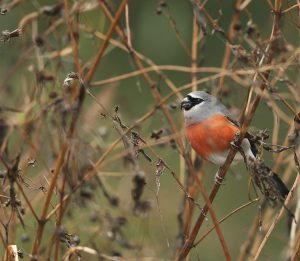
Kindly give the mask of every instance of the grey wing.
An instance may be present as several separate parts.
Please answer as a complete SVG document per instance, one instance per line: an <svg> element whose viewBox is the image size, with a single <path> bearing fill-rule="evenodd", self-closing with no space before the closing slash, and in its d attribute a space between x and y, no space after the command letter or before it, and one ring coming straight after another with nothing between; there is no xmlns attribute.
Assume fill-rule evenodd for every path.
<svg viewBox="0 0 300 261"><path fill-rule="evenodd" d="M258 151L256 147L255 139L253 135L251 133L247 132L246 131L245 138L247 138L248 139L251 147L251 150L254 156L256 156ZM240 128L240 123L236 120L231 117L229 116L231 115L225 115L228 120L235 126Z"/></svg>
<svg viewBox="0 0 300 261"><path fill-rule="evenodd" d="M231 115L225 115L226 118L235 126L240 128L240 123L236 120L231 117L229 116Z"/></svg>

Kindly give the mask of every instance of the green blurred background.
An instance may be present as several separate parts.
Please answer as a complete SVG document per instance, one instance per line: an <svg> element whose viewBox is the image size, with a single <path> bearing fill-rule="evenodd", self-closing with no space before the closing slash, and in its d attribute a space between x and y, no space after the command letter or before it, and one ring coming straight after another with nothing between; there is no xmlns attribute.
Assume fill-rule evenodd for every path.
<svg viewBox="0 0 300 261"><path fill-rule="evenodd" d="M178 225L177 216L182 205L183 195L172 176L166 171L162 177L159 195L159 209L156 202L155 161L150 164L140 155L140 164L147 177L147 184L142 198L151 202L152 210L143 217L134 215L131 210L132 206L131 194L132 182L130 167L124 166L122 158L105 166L103 172L120 172L124 174L113 177L103 177L110 193L120 198L120 207L112 209L97 187L92 198L79 207L74 196L62 224L69 233L79 235L81 246L97 247L109 256L119 251L125 259L150 257L154 260L173 260L175 251L178 244ZM178 0L166 1L171 18L163 14L157 15L158 0L130 0L129 5L130 23L133 48L152 60L156 65L170 65L191 66L191 59L180 44L170 23L174 21L179 34L190 49L191 44L193 12L189 1ZM36 83L37 63L33 53L26 58L8 81L3 81L22 53L32 45L31 24L23 32L21 37L0 44L0 59L1 105L24 109L29 103L24 99ZM138 118L154 107L155 102L148 87L141 75L112 84L93 88L93 92L111 112L118 104L120 117L126 125L131 125ZM79 151L79 157L82 164L89 160L89 154L93 160L99 158L98 151L88 148L86 153L84 145L98 141L99 128L105 127L108 133L104 140L104 147L118 137L109 120L101 119L99 109L91 98L87 96L78 128L78 137L82 142ZM231 169L213 204L218 219L248 201L248 173L242 164ZM246 238L253 219L257 213L259 204L254 204L230 217L221 227L234 261L238 255L241 245ZM101 80L136 70L130 56L122 50L109 46L108 50L98 66L93 80ZM198 60L202 66L221 67L226 43L222 36L209 30L208 34L199 41L203 48L198 51ZM273 15L266 1L253 1L241 15L242 30L245 30L247 22L251 19L259 28L263 38L268 39L271 29ZM43 84L42 98L46 104L47 96L52 90L62 94L62 82L67 73L74 70L74 59L70 55L45 64L45 69L54 73L56 77L55 82ZM55 1L21 1L21 3L0 18L0 31L16 29L22 17L46 5L53 4ZM263 251L260 260L281 260L287 243L286 217L276 228ZM214 231L199 245L191 251L190 260L225 260L217 235ZM212 17L216 18L223 29L227 32L233 13L233 1L209 0L205 6ZM48 147L46 124L41 135L46 140L41 143L40 153L36 155L37 165L26 173L35 184L47 185L44 179L38 176L45 172L40 163L42 159L47 161L50 168L55 162ZM25 252L25 261L31 248L36 226L29 212L24 219L26 225L25 230L18 223L15 243ZM122 228L123 235L133 247L126 248L117 240L109 240L105 231L110 222L104 220L108 212L112 217L123 216L128 220ZM77 19L82 24L105 33L111 25L98 6L94 10L80 14ZM80 30L79 55L83 65L93 57L101 44L100 40ZM226 78L225 86L232 91L223 100L229 107L241 109L246 93L246 89ZM272 133L273 123L272 112L265 103L261 103L251 126L252 130L267 129ZM143 138L150 142L151 130L169 126L161 110L137 129ZM63 48L69 44L65 26L60 26L58 32L47 37L45 47L41 48L44 53ZM168 143L164 146L156 146L155 150L172 168L178 175L180 158L178 150L173 149ZM297 45L298 37L293 13L283 18L284 37L291 45ZM164 72L178 88L191 81L191 74L168 71ZM217 168L207 163L204 180L207 191L211 189ZM48 26L59 18L40 15L38 22L38 32L43 33ZM171 91L156 73L151 73L152 78L159 83L159 90L164 97ZM19 123L24 115L3 112L1 117ZM171 112L178 128L182 130L182 114L178 109ZM198 89L211 90L217 85L217 81L210 81L198 86ZM47 241L48 235L52 235L55 224L53 220L48 224L43 240ZM16 131L10 139L10 148L14 152L15 139L20 142L20 132ZM200 231L200 236L213 224L209 216ZM281 124L279 145L289 126ZM31 189L26 192L33 197L43 192ZM270 153L265 153L266 159L270 165L274 159ZM115 11L121 1L110 1L111 6ZM96 214L101 216L96 221L92 219ZM121 145L114 153L123 151ZM198 79L208 75L199 73ZM177 103L177 99L173 97L170 101ZM199 214L199 210L195 210L195 218ZM42 106L37 105L37 114ZM204 203L200 195L198 201ZM115 33L113 38L120 40ZM29 237L28 241L23 240L25 236ZM54 198L52 202L57 202L58 198ZM63 253L67 249L62 245ZM169 239L170 246L166 246ZM89 118L92 113L94 118Z"/></svg>

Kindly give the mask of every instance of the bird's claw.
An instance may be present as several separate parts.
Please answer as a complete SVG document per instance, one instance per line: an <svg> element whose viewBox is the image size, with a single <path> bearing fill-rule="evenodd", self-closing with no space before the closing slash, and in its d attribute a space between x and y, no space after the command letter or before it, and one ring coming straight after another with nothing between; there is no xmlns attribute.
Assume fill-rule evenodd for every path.
<svg viewBox="0 0 300 261"><path fill-rule="evenodd" d="M233 142L230 142L231 148L233 148L235 150L239 151L240 150L240 146L236 145L235 141L231 141Z"/></svg>
<svg viewBox="0 0 300 261"><path fill-rule="evenodd" d="M240 151L241 147L238 145L237 144L240 139L240 134L238 131L235 135L234 140L231 142L230 143L231 147L235 150Z"/></svg>
<svg viewBox="0 0 300 261"><path fill-rule="evenodd" d="M224 177L220 177L219 174L219 172L218 172L215 177L215 183L221 185L225 185L226 183L224 181L225 178Z"/></svg>

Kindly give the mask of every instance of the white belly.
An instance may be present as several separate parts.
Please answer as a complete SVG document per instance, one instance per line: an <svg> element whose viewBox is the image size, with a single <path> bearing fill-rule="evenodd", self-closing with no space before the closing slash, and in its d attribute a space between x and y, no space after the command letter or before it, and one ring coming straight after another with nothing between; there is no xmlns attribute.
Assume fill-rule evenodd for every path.
<svg viewBox="0 0 300 261"><path fill-rule="evenodd" d="M216 165L221 166L225 163L227 157L229 152L229 150L226 151L221 153L215 154L211 154L210 157L207 158L207 160ZM243 160L243 156L238 152L237 152L234 159L233 158L232 165L234 165Z"/></svg>
<svg viewBox="0 0 300 261"><path fill-rule="evenodd" d="M216 165L221 166L224 164L229 153L229 150L227 150L227 151L219 153L211 154L207 159L207 160ZM255 158L251 150L251 147L248 139L244 138L242 142L241 147L243 150L246 157L246 158L250 157L251 158ZM244 160L244 158L241 154L240 152L237 152L234 159L233 158L232 165L238 164L237 163Z"/></svg>

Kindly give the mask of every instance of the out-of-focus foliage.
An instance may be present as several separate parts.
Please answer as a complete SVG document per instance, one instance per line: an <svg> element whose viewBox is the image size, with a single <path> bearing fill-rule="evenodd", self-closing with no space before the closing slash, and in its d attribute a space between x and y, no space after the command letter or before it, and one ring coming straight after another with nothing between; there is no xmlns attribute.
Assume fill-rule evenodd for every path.
<svg viewBox="0 0 300 261"><path fill-rule="evenodd" d="M0 1L0 161L0 216L1 254L3 258L7 245L16 245L26 261L32 256L44 260L77 260L81 255L83 260L110 260L114 255L129 260L174 260L177 250L184 244L183 224L188 224L191 230L205 203L187 169L180 145L180 139L187 152L191 152L183 136L183 121L179 105L180 99L194 88L206 90L219 97L237 119L241 114L250 86L255 94L260 94L259 87L264 80L252 81L255 74L269 73L262 99L249 129L255 134L260 130L267 129L270 137L266 142L285 146L297 144L299 132L296 114L299 110L299 10L297 1L266 1L130 0L125 8L124 1L27 1ZM245 251L255 254L261 241L281 206L273 208L264 205L262 199L232 215L220 226L234 261ZM253 187L248 186L249 176L243 164L231 168L213 204L216 215L220 219L249 200L249 195L256 197ZM291 238L286 213L273 232L260 256L261 260L279 260L295 254L299 232L294 224ZM292 149L279 153L264 152L264 158L291 188L297 174ZM190 251L190 260L223 260L225 255L214 231ZM196 158L195 168L207 191L212 187L217 168ZM199 232L198 239L214 225L209 214ZM190 204L194 209L191 221L186 220L186 208ZM295 189L295 198L287 207L294 212L298 197ZM280 5L281 15L275 12L270 5ZM195 196L194 202L187 200L187 191ZM261 224L254 227L256 216ZM250 230L255 236L252 240L248 236ZM273 30L277 30L275 36L270 38ZM241 247L250 242L248 249ZM274 24L276 14L280 19Z"/></svg>

